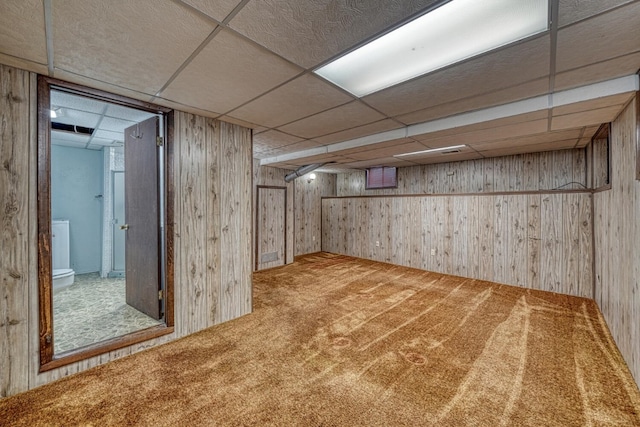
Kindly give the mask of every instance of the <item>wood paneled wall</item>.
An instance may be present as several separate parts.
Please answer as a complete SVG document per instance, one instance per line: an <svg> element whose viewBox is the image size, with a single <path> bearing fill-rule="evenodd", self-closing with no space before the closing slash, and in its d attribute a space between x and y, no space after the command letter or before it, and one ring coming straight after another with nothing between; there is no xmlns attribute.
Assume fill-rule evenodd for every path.
<svg viewBox="0 0 640 427"><path fill-rule="evenodd" d="M509 195L381 197L323 198L323 232L322 249L326 251L439 272L538 289L589 297L593 295L591 193L532 194Z"/></svg>
<svg viewBox="0 0 640 427"><path fill-rule="evenodd" d="M287 242L286 240L287 251L285 259L285 264L293 263L294 257L294 182L285 183L284 178L290 171L277 168L262 166L259 165L259 160L255 159L253 163L254 182L253 187L253 198L254 210L253 214L254 222L257 214L256 197L256 190L258 185L285 187L287 188L287 213L286 230ZM255 245L255 241L252 243ZM255 265L255 261L252 265Z"/></svg>
<svg viewBox="0 0 640 427"><path fill-rule="evenodd" d="M321 233L322 223L321 217L322 209L322 197L336 196L336 175L327 173L316 173L316 179L310 182L304 177L295 180L295 256L321 251L321 241L322 237Z"/></svg>
<svg viewBox="0 0 640 427"><path fill-rule="evenodd" d="M35 93L36 84L31 74L0 64L0 210L2 216L0 226L0 397L26 390L29 385L29 327L28 308L29 298L37 297L37 288L30 285L37 260L35 249L34 230L37 221L35 216L29 214L29 209L33 204L33 190L36 168L32 161L35 148L34 132L35 128L32 118L32 97Z"/></svg>
<svg viewBox="0 0 640 427"><path fill-rule="evenodd" d="M640 383L640 181L635 180L637 132L637 111L638 105L636 98L612 124L611 143L611 189L594 194L595 257L596 299L618 346L638 383Z"/></svg>
<svg viewBox="0 0 640 427"><path fill-rule="evenodd" d="M255 253L257 257L256 264L256 269L259 270L280 266L285 264L286 253L287 249L286 242L287 238L286 229L286 188L272 187L257 187L258 194L256 207L257 211L257 216L256 227L254 230L258 244Z"/></svg>
<svg viewBox="0 0 640 427"><path fill-rule="evenodd" d="M592 188L599 189L608 185L610 180L609 177L610 172L609 165L609 141L606 139L597 139L592 141L592 148L593 152L592 161L592 179L593 181Z"/></svg>
<svg viewBox="0 0 640 427"><path fill-rule="evenodd" d="M0 397L14 394L155 345L166 342L247 313L251 311L251 159L252 155L250 130L234 125L183 113L176 113L174 150L175 192L174 252L175 256L175 330L173 334L121 349L40 374L39 369L38 326L36 172L36 80L33 74L0 64L0 206L2 210L0 258Z"/></svg>
<svg viewBox="0 0 640 427"><path fill-rule="evenodd" d="M516 191L530 191L564 189L579 189L587 187L586 172L586 153L584 149L574 149L517 155L484 159L398 168L398 189L365 190L365 171L337 175L337 195L341 197L363 195L431 194L470 193L482 193Z"/></svg>

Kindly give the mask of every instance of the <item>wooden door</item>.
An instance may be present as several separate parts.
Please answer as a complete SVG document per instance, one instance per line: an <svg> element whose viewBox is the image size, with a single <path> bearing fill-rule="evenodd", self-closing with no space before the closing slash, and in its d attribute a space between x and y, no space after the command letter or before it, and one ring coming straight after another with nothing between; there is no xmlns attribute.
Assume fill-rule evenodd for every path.
<svg viewBox="0 0 640 427"><path fill-rule="evenodd" d="M286 187L257 186L256 250L256 270L260 270L279 266L285 264L286 252Z"/></svg>
<svg viewBox="0 0 640 427"><path fill-rule="evenodd" d="M160 319L161 306L159 297L160 283L159 193L158 177L159 173L158 150L156 142L158 134L159 121L157 116L125 129L125 203L126 237L125 241L126 285L126 303L153 318Z"/></svg>

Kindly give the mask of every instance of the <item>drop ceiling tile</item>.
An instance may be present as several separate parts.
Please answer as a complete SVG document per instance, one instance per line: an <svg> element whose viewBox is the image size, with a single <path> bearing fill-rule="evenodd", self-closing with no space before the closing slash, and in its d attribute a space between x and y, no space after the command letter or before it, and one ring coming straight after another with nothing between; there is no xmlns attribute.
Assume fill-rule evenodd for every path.
<svg viewBox="0 0 640 427"><path fill-rule="evenodd" d="M381 166L396 167L415 166L416 163L392 157L386 157L372 160L356 161L344 165L356 169L363 169L371 167Z"/></svg>
<svg viewBox="0 0 640 427"><path fill-rule="evenodd" d="M143 121L153 116L155 114L148 112L144 111L113 104L109 104L106 111L105 115L112 118L124 120L128 121L139 122Z"/></svg>
<svg viewBox="0 0 640 427"><path fill-rule="evenodd" d="M122 141L124 140L124 136L123 132L117 132L102 130L97 130L94 132L94 136L99 138L113 140Z"/></svg>
<svg viewBox="0 0 640 427"><path fill-rule="evenodd" d="M50 119L54 122L90 128L95 128L99 121L101 116L99 114L89 113L82 111L75 110L69 109L61 109L61 112L58 117Z"/></svg>
<svg viewBox="0 0 640 427"><path fill-rule="evenodd" d="M291 81L230 113L231 116L269 127L276 127L306 117L351 101L354 99L314 75L306 74Z"/></svg>
<svg viewBox="0 0 640 427"><path fill-rule="evenodd" d="M374 0L353 2L348 0L270 0L268 1L251 1L229 22L230 27L304 68L310 68L375 35L382 29L393 25L401 21L432 4L436 0Z"/></svg>
<svg viewBox="0 0 640 427"><path fill-rule="evenodd" d="M160 97L153 97L150 102L164 107L171 108L175 110L183 112L210 118L220 118L220 114L216 112L210 111L170 100Z"/></svg>
<svg viewBox="0 0 640 427"><path fill-rule="evenodd" d="M352 153L347 156L357 160L369 160L384 157L391 157L395 155L414 152L418 151L427 150L425 146L417 142L406 142L408 143L399 144L387 147L376 149L372 149L355 153Z"/></svg>
<svg viewBox="0 0 640 427"><path fill-rule="evenodd" d="M351 128L355 128L385 118L381 114L360 102L355 101L350 103L300 120L278 128L287 133L310 139Z"/></svg>
<svg viewBox="0 0 640 427"><path fill-rule="evenodd" d="M412 137L430 147L434 148L438 148L464 144L475 144L497 140L518 137L546 132L548 128L548 119L536 120L508 125L493 128L434 138L427 134L414 136Z"/></svg>
<svg viewBox="0 0 640 427"><path fill-rule="evenodd" d="M583 132L581 136L586 137L590 139L596 134L600 127L600 125L594 125L596 126L591 126L585 127Z"/></svg>
<svg viewBox="0 0 640 427"><path fill-rule="evenodd" d="M100 123L99 129L104 130L119 132L123 132L126 128L136 124L136 122L127 120L117 119L109 117L104 117Z"/></svg>
<svg viewBox="0 0 640 427"><path fill-rule="evenodd" d="M91 140L91 145L96 146L105 146L112 147L123 146L123 142L120 138L120 140L107 139L103 138L98 138L94 136Z"/></svg>
<svg viewBox="0 0 640 427"><path fill-rule="evenodd" d="M57 90L52 90L51 93L50 103L53 108L63 108L62 114L65 114L65 110L75 110L78 112L85 112L89 113L102 114L109 105L105 102L100 101L82 96L75 95Z"/></svg>
<svg viewBox="0 0 640 427"><path fill-rule="evenodd" d="M575 147L578 148L583 148L588 145L591 141L591 138L588 138L584 137L586 138L581 138L578 142Z"/></svg>
<svg viewBox="0 0 640 427"><path fill-rule="evenodd" d="M48 74L48 67L47 65L4 54L0 52L0 64L6 65L17 68L36 73L46 75Z"/></svg>
<svg viewBox="0 0 640 427"><path fill-rule="evenodd" d="M462 161L479 159L483 157L482 155L473 151L468 151L466 152L450 154L442 154L438 156L428 157L412 160L413 161L418 164L427 164L444 163Z"/></svg>
<svg viewBox="0 0 640 427"><path fill-rule="evenodd" d="M227 115L223 115L219 117L219 120L229 123L238 125L247 128L251 129L255 129L260 126L256 124Z"/></svg>
<svg viewBox="0 0 640 427"><path fill-rule="evenodd" d="M297 137L280 132L276 130L270 130L253 136L254 145L258 145L262 147L277 148L293 144L299 142L304 139ZM317 144L313 144L313 146L317 146Z"/></svg>
<svg viewBox="0 0 640 427"><path fill-rule="evenodd" d="M59 69L55 69L54 73L54 77L58 79L101 90L114 94L123 96L142 101L150 101L150 95L139 91L129 89L103 81L81 75L63 70Z"/></svg>
<svg viewBox="0 0 640 427"><path fill-rule="evenodd" d="M560 72L615 58L621 56L636 52L640 49L638 41L640 37L640 26L637 19L629 19L640 15L640 2L635 2L607 13L559 30L557 37L556 71Z"/></svg>
<svg viewBox="0 0 640 427"><path fill-rule="evenodd" d="M0 53L13 57L42 64L47 64L47 57L43 0L21 0L19 1L3 1L1 6L0 21Z"/></svg>
<svg viewBox="0 0 640 427"><path fill-rule="evenodd" d="M549 116L548 110L544 110L536 111L493 120L486 121L464 126L460 126L429 133L423 135L432 138L438 138L451 135L457 135L467 133L474 131L484 130L533 121L546 118Z"/></svg>
<svg viewBox="0 0 640 427"><path fill-rule="evenodd" d="M605 107L625 104L635 96L635 92L628 92L630 93L625 93L593 99L586 101L556 107L552 109L552 115L557 116L603 108Z"/></svg>
<svg viewBox="0 0 640 427"><path fill-rule="evenodd" d="M218 22L222 22L233 10L242 1L240 0L181 0L185 3L190 5L218 21Z"/></svg>
<svg viewBox="0 0 640 427"><path fill-rule="evenodd" d="M153 94L159 90L180 66L213 30L215 24L191 11L172 2L159 2L152 0L112 0L99 2L53 2L54 63L56 67L76 74L148 94Z"/></svg>
<svg viewBox="0 0 640 427"><path fill-rule="evenodd" d="M617 106L611 106L603 108L581 112L559 116L553 116L551 123L551 130L557 130L601 124L613 121L622 110L625 105L619 105Z"/></svg>
<svg viewBox="0 0 640 427"><path fill-rule="evenodd" d="M342 131L315 138L313 139L322 145L335 143L366 136L403 127L403 125L391 119L384 119L370 124Z"/></svg>
<svg viewBox="0 0 640 427"><path fill-rule="evenodd" d="M345 163L351 160L341 156L337 156L332 154L328 154L324 153L326 154L317 155L296 159L292 159L285 161L289 164L300 166L317 163L323 163L336 162Z"/></svg>
<svg viewBox="0 0 640 427"><path fill-rule="evenodd" d="M572 129L554 132L549 132L526 136L503 139L495 141L490 141L469 145L477 151L483 151L532 145L548 143L556 141L570 141L574 144L578 141L583 131L579 128Z"/></svg>
<svg viewBox="0 0 640 427"><path fill-rule="evenodd" d="M558 91L590 84L615 78L635 74L639 68L640 60L640 52L636 52L631 54L605 61L589 65L561 73L555 74L554 90Z"/></svg>
<svg viewBox="0 0 640 427"><path fill-rule="evenodd" d="M406 124L414 124L433 120L475 110L483 109L545 94L549 92L549 79L546 77L511 87L455 101L442 104L395 117L395 119Z"/></svg>
<svg viewBox="0 0 640 427"><path fill-rule="evenodd" d="M558 23L560 27L562 27L605 11L620 5L631 2L633 0L600 0L596 1L590 0L560 0L559 5Z"/></svg>
<svg viewBox="0 0 640 427"><path fill-rule="evenodd" d="M371 150L376 150L391 147L408 143L413 142L417 142L410 138L401 138L399 139L390 140L373 144L365 145L347 149L337 151L333 150L331 151L337 154L349 156L354 153L358 153ZM423 146L425 149L427 148Z"/></svg>
<svg viewBox="0 0 640 427"><path fill-rule="evenodd" d="M485 157L498 157L505 156L538 152L562 150L575 148L575 141L567 140L569 141L558 141L540 144L521 146L492 150L482 151L481 154Z"/></svg>
<svg viewBox="0 0 640 427"><path fill-rule="evenodd" d="M208 110L223 113L229 111L292 78L302 70L230 31L222 29L162 93L161 97Z"/></svg>
<svg viewBox="0 0 640 427"><path fill-rule="evenodd" d="M490 93L494 91L511 87L547 76L549 72L550 39L547 34L534 39L515 44L483 55L365 97L365 102L389 116L396 116L461 99Z"/></svg>
<svg viewBox="0 0 640 427"><path fill-rule="evenodd" d="M312 141L308 140L303 140L288 145L282 146L276 148L272 148L259 151L264 157L271 157L278 156L284 154L294 153L298 151L305 150L311 148L316 148L318 145Z"/></svg>

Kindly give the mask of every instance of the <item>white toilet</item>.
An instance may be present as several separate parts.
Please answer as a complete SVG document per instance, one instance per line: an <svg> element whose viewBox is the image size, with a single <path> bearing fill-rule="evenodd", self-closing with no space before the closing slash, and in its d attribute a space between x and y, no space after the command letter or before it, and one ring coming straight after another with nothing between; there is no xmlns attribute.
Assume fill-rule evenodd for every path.
<svg viewBox="0 0 640 427"><path fill-rule="evenodd" d="M54 293L71 285L74 283L75 273L70 267L70 251L69 228L69 220L53 220L51 229L52 237L52 261L53 289Z"/></svg>

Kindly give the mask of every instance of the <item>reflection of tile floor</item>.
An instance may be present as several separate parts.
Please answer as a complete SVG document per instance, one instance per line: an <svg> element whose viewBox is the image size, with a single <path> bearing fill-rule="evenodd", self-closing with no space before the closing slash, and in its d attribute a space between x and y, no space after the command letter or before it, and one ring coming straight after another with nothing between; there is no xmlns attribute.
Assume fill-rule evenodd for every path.
<svg viewBox="0 0 640 427"><path fill-rule="evenodd" d="M75 275L74 284L55 293L53 297L54 315L54 353L58 353L84 346L111 338L120 336L161 323L149 317L125 303L125 278L100 278L98 273Z"/></svg>

